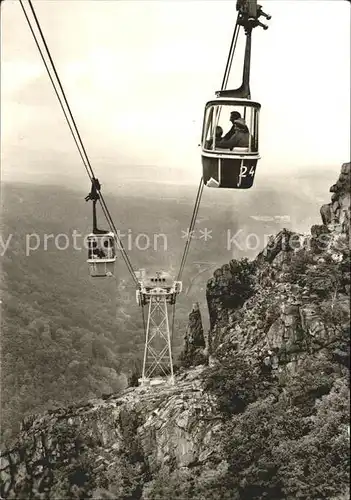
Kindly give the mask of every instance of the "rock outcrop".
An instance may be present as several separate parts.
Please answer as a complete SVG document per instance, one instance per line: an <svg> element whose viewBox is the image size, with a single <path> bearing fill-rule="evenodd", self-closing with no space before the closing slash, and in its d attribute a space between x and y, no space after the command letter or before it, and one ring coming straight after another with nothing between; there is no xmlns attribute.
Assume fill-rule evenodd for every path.
<svg viewBox="0 0 351 500"><path fill-rule="evenodd" d="M119 396L111 396L106 400L92 401L86 404L49 412L39 417L28 419L23 423L21 434L12 449L5 452L1 457L2 498L22 499L33 498L140 498L144 486L158 471L161 465L170 465L175 468L190 467L206 467L206 463L216 455L218 446L215 437L223 419L217 411L215 399L203 391L199 377L203 368L199 368L177 379L177 385L168 387L156 387L151 391L141 387L129 389Z"/></svg>
<svg viewBox="0 0 351 500"><path fill-rule="evenodd" d="M350 286L349 248L350 194L350 163L343 164L338 182L331 189L333 202L321 208L323 225L311 227L311 234L298 234L284 229L270 240L267 246L253 262L240 263L234 260L217 270L207 286L207 297L211 323L209 342L211 359L217 358L220 362L222 343L233 343L252 356L272 357L273 367L278 368L278 358L284 366L295 366L298 352L302 356L332 342L335 328L326 326L327 321L326 314L329 309L338 310L339 327L346 327L349 320ZM332 215L332 219L325 218L327 209Z"/></svg>
<svg viewBox="0 0 351 500"><path fill-rule="evenodd" d="M350 232L350 184L351 180L350 163L344 163L341 168L341 172L337 181L330 189L331 194L332 192L331 203L321 206L321 215L323 223L326 226L331 230L337 230L345 233L349 236Z"/></svg>
<svg viewBox="0 0 351 500"><path fill-rule="evenodd" d="M181 363L183 367L197 366L198 365L206 364L207 360L207 353L203 329L200 309L198 303L195 303L192 310L189 315L189 321L184 340L184 348L180 357Z"/></svg>

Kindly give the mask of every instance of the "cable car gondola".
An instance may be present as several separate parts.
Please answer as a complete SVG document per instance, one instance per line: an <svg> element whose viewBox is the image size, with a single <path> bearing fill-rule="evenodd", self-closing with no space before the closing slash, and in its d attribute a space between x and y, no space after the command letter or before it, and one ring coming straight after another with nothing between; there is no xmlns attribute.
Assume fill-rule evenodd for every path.
<svg viewBox="0 0 351 500"><path fill-rule="evenodd" d="M206 102L201 142L202 150L203 180L208 187L213 187L247 189L253 185L257 162L260 158L259 151L259 112L261 107L259 103L246 99L222 97ZM230 130L224 133L230 123L232 123Z"/></svg>
<svg viewBox="0 0 351 500"><path fill-rule="evenodd" d="M201 154L204 184L208 187L239 189L248 189L253 185L257 164L260 158L259 149L259 116L261 105L257 102L251 100L250 85L251 41L252 29L259 26L265 29L269 28L258 20L261 15L270 20L270 15L265 14L255 0L237 0L237 6L238 14L222 83L221 90L216 92L216 98L207 102L205 106L201 142ZM226 90L239 33L241 26L245 30L246 40L242 82L241 86L234 90Z"/></svg>
<svg viewBox="0 0 351 500"><path fill-rule="evenodd" d="M115 246L115 240L114 233L110 232L106 232L105 234L100 234L92 233L87 236L88 252L88 258L87 262L89 263L90 271L90 275L93 277L103 277L112 276L114 273L114 267L116 259Z"/></svg>

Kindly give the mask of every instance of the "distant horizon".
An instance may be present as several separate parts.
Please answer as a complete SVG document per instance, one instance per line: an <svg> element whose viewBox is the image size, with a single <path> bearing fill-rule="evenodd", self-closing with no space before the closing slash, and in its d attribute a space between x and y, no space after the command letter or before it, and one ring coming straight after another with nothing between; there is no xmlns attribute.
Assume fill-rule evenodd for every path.
<svg viewBox="0 0 351 500"><path fill-rule="evenodd" d="M202 175L201 162L201 154L199 150L196 172L193 167L188 170L181 166L164 164L160 165L149 163L138 163L119 160L118 156L105 155L100 158L91 159L91 165L97 177L109 182L119 182L116 178L120 174L122 180L133 180L133 182L146 182L144 177L139 178L133 172L133 168L139 172L153 170L157 178L149 181L159 184L176 184L190 186L198 184ZM35 162L35 166L20 166L14 154L14 161L4 157L1 150L0 157L0 177L2 182L22 182L18 177L23 175L23 182L33 183L45 175L45 183L53 179L57 182L57 178L66 168L69 173L70 178L57 185L65 185L67 181L73 184L87 177L85 168L80 158L63 163L60 155L53 154L52 160L42 157ZM335 165L325 163L317 166L311 163L295 165L288 164L282 166L280 170L268 168L264 158L258 161L257 174L261 179L279 178L280 173L284 174L288 173L291 177L305 173L318 175L322 172L325 174L332 171L340 169L342 164L350 160L346 160ZM60 173L52 169L50 170L45 168L48 162L53 164L60 163ZM161 174L168 174L171 176L167 178ZM37 170L44 167L44 171ZM33 175L36 180L31 180Z"/></svg>
<svg viewBox="0 0 351 500"><path fill-rule="evenodd" d="M122 174L120 178L107 178L95 171L96 176L98 177L102 185L102 192L109 195L117 188L120 193L124 189L128 189L134 184L137 188L137 193L130 192L125 195L142 194L141 186L147 188L148 194L153 186L164 186L165 188L173 188L177 193L178 197L181 196L181 189L195 188L199 185L201 174L197 179L187 181L174 179L152 179L133 177L133 174L129 177L124 170L132 167L146 171L160 168L152 165L119 165ZM47 173L42 175L38 172L34 172L32 177L24 176L27 178L5 178L1 174L1 183L4 185L24 185L33 186L33 185L50 188L61 187L72 191L83 192L89 190L90 182L85 172L83 170L81 174L81 179L72 176L63 180L58 179L59 174ZM316 173L315 169L310 166L302 166L297 169L282 169L282 176L277 175L277 172L262 172L258 168L257 173L257 177L253 186L249 191L252 192L271 187L270 183L277 188L286 183L286 173L293 174L290 179L292 183L296 179L302 179L305 177L313 178ZM318 174L318 180L321 181L321 175L329 187L336 182L342 164L336 166L325 166L319 169ZM220 190L205 188L205 192L210 191L212 195L216 192L226 193L233 192L237 190ZM167 169L173 170L176 177L178 169L173 167L167 167ZM185 172L180 169L181 174Z"/></svg>

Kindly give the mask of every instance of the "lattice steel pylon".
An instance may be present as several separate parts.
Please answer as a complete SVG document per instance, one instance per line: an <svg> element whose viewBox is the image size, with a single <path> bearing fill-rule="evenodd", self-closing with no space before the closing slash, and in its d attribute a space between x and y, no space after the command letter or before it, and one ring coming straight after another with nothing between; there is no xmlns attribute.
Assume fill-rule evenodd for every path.
<svg viewBox="0 0 351 500"><path fill-rule="evenodd" d="M181 292L182 284L180 281L175 281L168 273L162 272L146 275L145 271L141 270L137 275L139 279L139 288L137 291L137 301L139 305L148 305L148 314L146 327L142 377L138 380L141 385L151 385L156 383L160 383L166 380L169 384L174 384L173 362L172 355L171 334L168 316L168 307L175 303L177 295Z"/></svg>

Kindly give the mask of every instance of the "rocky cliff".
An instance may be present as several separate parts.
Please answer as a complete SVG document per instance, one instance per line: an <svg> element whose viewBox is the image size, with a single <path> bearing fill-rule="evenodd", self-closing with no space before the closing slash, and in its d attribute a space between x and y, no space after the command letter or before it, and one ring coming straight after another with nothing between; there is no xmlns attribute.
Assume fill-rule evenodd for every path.
<svg viewBox="0 0 351 500"><path fill-rule="evenodd" d="M342 167L338 182L331 187L332 201L321 208L323 224L312 226L310 234L300 234L285 230L272 237L264 250L251 262L246 261L239 262L234 260L218 269L207 285L207 298L211 324L210 349L213 358L220 357L221 342L232 343L240 349L250 350L252 355L264 355L275 352L274 363L278 367L280 357L285 359L284 363L289 365L296 357L296 352L309 353L315 349L321 349L324 344L332 343L335 335L335 324L331 325L325 316L329 310L338 311L338 321L346 325L348 320L350 295L350 262L349 258L350 216L350 163L345 163Z"/></svg>
<svg viewBox="0 0 351 500"><path fill-rule="evenodd" d="M196 304L190 314L182 359L183 363L173 387L131 388L118 395L53 411L26 420L12 448L3 452L1 462L1 497L14 499L99 498L158 500L178 498L190 499L301 499L348 498L349 434L349 336L350 290L349 245L350 225L350 163L343 165L339 179L331 189L333 199L321 209L322 225L312 227L310 235L283 231L272 237L267 246L253 261L232 261L217 270L207 284L207 297L211 328L205 345L199 308Z"/></svg>
<svg viewBox="0 0 351 500"><path fill-rule="evenodd" d="M14 448L2 455L2 497L19 499L38 498L141 498L144 487L157 473L161 464L175 468L182 468L205 463L216 450L216 442L214 438L221 416L217 414L214 398L203 392L199 378L201 368L177 379L177 385L149 390L141 387L126 390L122 395L54 411L23 422L21 435Z"/></svg>

